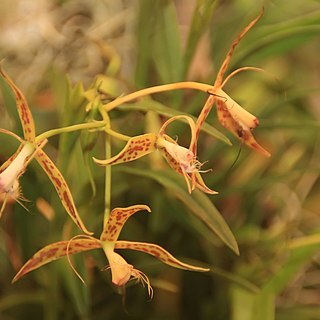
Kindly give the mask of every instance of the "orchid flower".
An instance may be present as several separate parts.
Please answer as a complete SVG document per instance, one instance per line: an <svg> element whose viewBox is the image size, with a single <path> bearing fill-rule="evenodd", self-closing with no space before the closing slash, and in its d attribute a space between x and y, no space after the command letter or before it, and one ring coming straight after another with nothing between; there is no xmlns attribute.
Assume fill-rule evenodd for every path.
<svg viewBox="0 0 320 320"><path fill-rule="evenodd" d="M13 279L13 283L30 272L52 261L81 252L102 248L108 260L112 276L112 283L117 286L124 286L130 279L136 279L137 281L147 285L149 295L152 296L153 291L148 278L144 273L134 268L134 266L126 262L124 258L115 251L115 249L129 249L147 253L155 257L166 264L177 268L194 271L205 272L210 269L190 265L180 261L172 256L171 254L161 247L153 243L137 242L118 240L119 235L125 223L131 215L139 211L144 210L151 212L150 208L145 205L136 205L124 208L116 208L112 210L101 234L100 239L85 235L76 237L68 241L62 241L51 244L43 248L35 254L31 259L26 262Z"/></svg>
<svg viewBox="0 0 320 320"><path fill-rule="evenodd" d="M142 157L157 150L159 150L172 169L184 177L190 194L195 188L197 188L208 194L216 194L217 192L210 189L206 186L199 172L207 172L200 169L203 164L199 162L191 149L181 146L174 140L165 134L166 127L172 122L178 119L183 119L187 121L191 130L191 139L190 146L192 146L196 137L195 123L189 116L179 115L168 119L162 126L158 134L152 133L148 133L130 138L125 147L116 155L110 159L102 160L93 158L95 162L101 165L113 165L128 162Z"/></svg>
<svg viewBox="0 0 320 320"><path fill-rule="evenodd" d="M0 167L0 194L4 194L4 201L0 212L0 216L4 209L8 196L19 202L21 195L19 184L19 179L26 169L29 163L34 157L46 173L53 184L64 207L72 219L81 230L88 234L92 234L86 228L77 212L71 192L64 178L58 169L52 161L42 149L47 140L36 136L34 121L26 99L20 90L0 66L0 73L13 92L16 100L16 105L24 134L24 139L9 131L1 128L0 132L7 134L17 139L21 143L16 152Z"/></svg>
<svg viewBox="0 0 320 320"><path fill-rule="evenodd" d="M247 145L262 154L269 157L270 153L257 143L251 131L259 125L258 119L253 115L244 109L227 94L223 90L224 86L230 78L238 73L246 70L263 71L262 69L253 67L243 67L234 71L223 80L223 78L228 67L235 48L247 32L256 24L263 14L263 9L257 18L256 18L250 23L244 29L233 42L218 72L213 88L208 91L210 95L205 104L198 118L196 125L196 135L198 139L198 136L201 128L215 102L217 106L217 112L218 118L221 124ZM195 139L191 149L195 155L196 153L196 149L197 139Z"/></svg>

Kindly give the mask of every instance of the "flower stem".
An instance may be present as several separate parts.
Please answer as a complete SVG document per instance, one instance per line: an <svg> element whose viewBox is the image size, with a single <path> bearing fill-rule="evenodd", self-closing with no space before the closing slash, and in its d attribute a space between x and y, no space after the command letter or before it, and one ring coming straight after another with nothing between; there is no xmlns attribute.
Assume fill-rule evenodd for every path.
<svg viewBox="0 0 320 320"><path fill-rule="evenodd" d="M111 205L111 166L105 166L105 198L104 211L103 228L107 222L109 218ZM106 111L101 107L99 110L105 124L105 156L108 160L111 156L111 136L109 133L110 129L111 131L110 124L110 119Z"/></svg>
<svg viewBox="0 0 320 320"><path fill-rule="evenodd" d="M68 126L66 127L49 130L41 134L36 137L34 143L38 143L55 135L57 135L63 133L70 132L87 129L95 129L104 127L107 124L103 121L97 121L95 122L85 123Z"/></svg>
<svg viewBox="0 0 320 320"><path fill-rule="evenodd" d="M107 111L109 111L120 105L135 99L148 95L161 92L182 89L192 89L199 90L204 92L208 92L214 86L206 84L197 82L177 82L175 83L161 85L143 89L129 94L118 98L104 105L103 108Z"/></svg>
<svg viewBox="0 0 320 320"><path fill-rule="evenodd" d="M119 133L115 131L110 128L105 128L105 132L109 135L124 141L129 141L132 137Z"/></svg>

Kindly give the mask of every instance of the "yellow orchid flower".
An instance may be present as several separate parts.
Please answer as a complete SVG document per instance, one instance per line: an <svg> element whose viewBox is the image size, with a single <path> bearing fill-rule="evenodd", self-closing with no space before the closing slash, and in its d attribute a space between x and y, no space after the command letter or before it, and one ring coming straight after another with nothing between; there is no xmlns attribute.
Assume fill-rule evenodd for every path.
<svg viewBox="0 0 320 320"><path fill-rule="evenodd" d="M127 263L125 259L114 250L117 249L129 249L144 252L155 257L166 264L178 268L192 271L205 272L210 269L195 266L184 263L175 258L163 248L153 243L137 242L118 240L119 235L125 223L131 215L139 211L144 210L151 212L150 208L145 205L135 205L124 208L116 208L112 210L99 239L89 236L82 236L76 237L68 241L62 241L51 244L43 248L35 254L32 258L28 260L15 276L12 282L16 281L28 273L52 261L81 252L97 249L102 249L106 255L112 275L112 283L117 286L124 286L130 279L136 279L137 281L147 285L149 295L152 296L153 291L148 278L144 273L134 268L131 264Z"/></svg>
<svg viewBox="0 0 320 320"><path fill-rule="evenodd" d="M233 42L218 72L213 88L208 91L211 95L207 100L198 118L196 125L196 135L198 136L201 128L215 102L217 106L217 113L219 121L225 128L229 130L244 143L255 150L264 155L269 157L270 153L257 143L251 131L259 125L258 119L253 115L244 109L227 94L223 91L223 87L231 77L238 73L246 70L263 71L262 69L253 67L243 67L234 71L223 80L226 71L228 67L235 48L247 32L256 24L263 14L263 9L257 18L248 24ZM196 154L196 149L197 139L195 139L191 149Z"/></svg>
<svg viewBox="0 0 320 320"><path fill-rule="evenodd" d="M162 126L158 134L149 133L133 137L127 143L120 153L109 159L101 160L94 158L93 159L97 164L104 165L114 165L135 160L157 150L159 150L168 163L174 170L185 178L189 193L196 188L197 188L208 194L216 194L217 192L212 190L206 186L199 172L206 172L200 170L202 164L197 159L194 153L190 148L193 145L196 138L196 130L194 120L188 116L180 115L168 119ZM165 134L165 129L169 124L178 119L183 119L187 121L191 130L191 138L190 147L188 148L181 146L174 140Z"/></svg>
<svg viewBox="0 0 320 320"><path fill-rule="evenodd" d="M34 121L26 99L20 90L0 66L0 73L13 92L16 100L16 105L24 134L24 140L19 137L15 134L5 129L0 129L0 132L10 135L17 139L21 143L18 149L0 168L0 194L5 194L3 204L0 212L0 216L3 211L8 197L11 197L18 201L20 196L19 181L20 176L24 173L29 162L30 162L34 157L46 173L53 184L64 207L72 219L81 230L88 234L93 234L87 230L80 217L75 206L74 201L69 188L64 178L58 169L52 161L42 149L47 140L36 136Z"/></svg>

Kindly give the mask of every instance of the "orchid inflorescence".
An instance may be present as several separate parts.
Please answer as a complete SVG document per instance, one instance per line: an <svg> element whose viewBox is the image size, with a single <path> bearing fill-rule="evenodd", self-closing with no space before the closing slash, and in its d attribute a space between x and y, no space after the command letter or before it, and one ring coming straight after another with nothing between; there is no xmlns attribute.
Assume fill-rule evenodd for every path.
<svg viewBox="0 0 320 320"><path fill-rule="evenodd" d="M141 210L152 212L147 205L135 205L124 208L114 208L110 213L110 199L105 200L106 205L103 222L103 228L100 238L94 238L80 217L67 182L57 167L43 150L49 138L57 134L81 130L104 131L106 139L113 136L127 141L123 149L117 154L111 157L110 152L105 153L109 156L104 160L93 158L94 162L106 168L106 174L110 176L110 166L136 160L148 154L159 151L162 156L173 170L184 178L189 193L196 189L208 194L218 193L210 189L203 180L201 174L210 170L203 169L203 165L197 157L197 143L200 131L214 103L217 107L218 118L221 124L239 138L245 144L264 155L269 157L270 153L258 144L252 134L252 130L258 126L258 119L243 108L223 91L223 87L230 78L239 72L247 70L261 70L253 67L243 67L234 71L224 80L223 79L235 47L243 37L261 17L262 13L251 22L239 35L233 43L219 71L214 86L193 82L182 82L147 88L118 98L104 105L98 98L100 121L92 121L76 125L47 131L37 136L33 117L27 102L21 91L6 73L0 67L0 74L9 86L15 97L17 109L23 130L24 138L19 137L14 133L4 129L0 129L0 133L6 134L18 140L20 144L17 150L0 168L0 193L3 197L0 215L4 212L7 200L12 199L22 204L23 198L19 180L33 159L38 162L53 184L67 213L84 234L76 236L67 241L56 242L46 246L33 255L22 267L12 281L18 280L29 272L60 258L67 257L72 267L70 256L77 253L97 249L102 249L107 258L111 272L113 285L124 287L129 280L134 279L146 285L150 296L154 293L149 280L144 273L136 269L114 250L129 249L144 252L171 266L181 269L204 272L210 269L195 266L182 262L174 257L162 247L152 243L118 240L121 230L130 216ZM183 114L174 116L165 121L157 133L151 132L132 137L128 137L111 129L110 123L109 112L122 104L150 94L177 89L194 89L209 93L209 97L196 121L191 116ZM166 133L167 126L175 121L184 121L189 125L191 133L190 145L187 149ZM110 197L110 193L105 196Z"/></svg>

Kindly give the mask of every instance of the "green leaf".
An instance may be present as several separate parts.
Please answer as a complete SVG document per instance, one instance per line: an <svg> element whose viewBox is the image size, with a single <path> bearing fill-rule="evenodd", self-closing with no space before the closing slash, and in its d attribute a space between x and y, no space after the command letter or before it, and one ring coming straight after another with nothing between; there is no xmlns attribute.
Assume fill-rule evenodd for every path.
<svg viewBox="0 0 320 320"><path fill-rule="evenodd" d="M164 1L158 1L156 7L151 12L156 12L155 33L152 39L153 41L151 48L156 68L160 76L161 82L167 83L181 81L182 62L182 58L180 45L181 41L177 19L176 10L173 1L169 0ZM157 13L161 12L161 14Z"/></svg>
<svg viewBox="0 0 320 320"><path fill-rule="evenodd" d="M318 36L320 31L320 11L315 12L298 18L294 18L288 21L277 23L267 27L261 28L253 32L253 36L247 38L245 42L245 46L242 46L242 50L235 55L233 59L232 66L240 66L244 60L253 54L256 59L262 60L268 57L272 57L276 55L283 54L305 43Z"/></svg>
<svg viewBox="0 0 320 320"><path fill-rule="evenodd" d="M319 233L307 235L307 236L300 237L292 239L289 244L289 248L292 250L303 248L311 247L313 246L320 245L320 231Z"/></svg>
<svg viewBox="0 0 320 320"><path fill-rule="evenodd" d="M251 320L255 320L258 313L259 315L259 320L275 320L275 301L277 296L288 284L299 271L311 258L316 252L318 249L317 241L306 242L304 246L299 246L304 242L300 241L299 245L294 244L291 248L289 243L289 248L285 248L284 251L289 254L287 259L283 265L275 272L274 276L269 279L262 288L259 294L255 295L246 291L241 288L233 288L233 308L234 312L232 320L240 320L244 319Z"/></svg>
<svg viewBox="0 0 320 320"><path fill-rule="evenodd" d="M211 23L215 7L216 7L217 1L213 0L199 0L196 2L196 6L194 10L191 24L188 36L186 48L184 55L183 77L185 77L187 73L191 63L192 59L197 48L197 45L201 37L204 33L210 23Z"/></svg>
<svg viewBox="0 0 320 320"><path fill-rule="evenodd" d="M288 284L296 273L303 267L307 261L309 261L314 254L318 249L318 245L307 245L309 246L293 248L289 251L289 256L287 260L281 268L264 286L263 291L276 294L280 293Z"/></svg>
<svg viewBox="0 0 320 320"><path fill-rule="evenodd" d="M160 78L160 82L173 82L181 80L182 62L182 58L180 44L181 43L175 7L173 1L169 0L157 0L153 1L145 0L139 1L139 9L136 30L137 51L136 66L136 75L135 82L138 87L144 87L151 83L149 78L152 73L149 71L156 69ZM153 76L152 81L156 81Z"/></svg>
<svg viewBox="0 0 320 320"><path fill-rule="evenodd" d="M154 10L154 1L145 0L141 0L139 3L139 7L137 19L136 30L137 55L136 60L135 81L136 87L146 87L148 83L149 68L151 60L152 55L152 51L148 49L150 48L150 40L152 36L154 28L154 20L155 18L153 14Z"/></svg>
<svg viewBox="0 0 320 320"><path fill-rule="evenodd" d="M228 280L234 284L247 291L252 294L256 294L260 292L260 290L256 285L242 277L233 272L229 272L223 269L217 268L216 266L212 266L214 267L211 267L209 272L213 274L217 275ZM247 319L244 317L240 319Z"/></svg>
<svg viewBox="0 0 320 320"><path fill-rule="evenodd" d="M22 304L43 304L46 298L46 294L45 290L39 289L33 289L33 291L31 295L29 290L24 291L26 292L21 291L21 290L16 293L10 293L2 296L0 300L0 310L1 314L6 310L8 309L21 307Z"/></svg>
<svg viewBox="0 0 320 320"><path fill-rule="evenodd" d="M178 178L177 174L169 171L156 171L122 166L114 169L119 171L150 178L156 181L166 188L169 193L172 194L183 202L194 215L199 219L213 232L232 250L239 255L239 251L237 243L229 227L219 212L206 195L197 190L194 191L194 196L189 194L187 191L187 187L178 182L183 180Z"/></svg>
<svg viewBox="0 0 320 320"><path fill-rule="evenodd" d="M62 280L63 284L65 290L69 301L73 304L75 309L78 314L79 318L84 318L89 314L90 305L89 292L84 284L75 276L74 271L70 268L66 266L66 261L58 261L56 266ZM88 281L88 271L84 263L83 257L79 256L75 256L73 259L73 264L76 269L81 275L87 283Z"/></svg>
<svg viewBox="0 0 320 320"><path fill-rule="evenodd" d="M255 296L252 292L250 292L245 289L238 286L232 286L231 289L232 312L232 316L231 319L234 320L244 320L242 319L250 320L254 320L253 314L253 310L255 301L256 294ZM264 318L267 315L263 315ZM260 316L259 319L260 320Z"/></svg>
<svg viewBox="0 0 320 320"><path fill-rule="evenodd" d="M79 82L73 87L69 80L67 83L67 90L65 103L61 110L61 122L63 126L68 126L73 124L80 123L84 122L86 115L85 107L86 103L84 96L84 90L82 84ZM66 134L66 133L60 135L59 144L59 152L58 165L62 173L65 174L67 170L72 150L73 150L78 139L80 137L81 131L76 131L71 133Z"/></svg>
<svg viewBox="0 0 320 320"><path fill-rule="evenodd" d="M307 304L301 306L300 307L298 303L295 306L291 307L287 307L282 310L278 310L277 315L277 320L290 320L294 319L305 320L315 320L319 319L320 309L318 305Z"/></svg>
<svg viewBox="0 0 320 320"><path fill-rule="evenodd" d="M92 101L98 95L97 90L98 89L109 97L112 98L116 98L122 95L127 89L124 85L124 82L112 77L110 77L103 75L97 75L96 79L95 80L93 89L88 90L87 92L91 92L94 94L90 97L87 98Z"/></svg>

